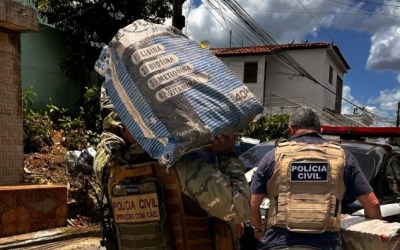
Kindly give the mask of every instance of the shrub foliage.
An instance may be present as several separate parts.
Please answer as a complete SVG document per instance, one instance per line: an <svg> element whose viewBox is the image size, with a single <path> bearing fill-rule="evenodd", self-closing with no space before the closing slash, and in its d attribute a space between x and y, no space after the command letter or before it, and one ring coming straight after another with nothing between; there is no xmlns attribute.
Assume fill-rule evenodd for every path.
<svg viewBox="0 0 400 250"><path fill-rule="evenodd" d="M33 98L36 94L31 86L23 91L22 98L23 120L23 128L24 132L23 136L24 148L24 153L39 152L42 148L53 145L52 137L55 131L61 131L63 135L62 145L68 150L82 150L90 146L96 147L98 140L98 131L101 129L97 127L97 131L87 129L87 123L99 124L100 116L98 111L90 116L85 116L85 109L81 107L78 115L69 114L67 109L61 109L56 106L51 104L47 105L47 109L43 111L36 111L32 110Z"/></svg>

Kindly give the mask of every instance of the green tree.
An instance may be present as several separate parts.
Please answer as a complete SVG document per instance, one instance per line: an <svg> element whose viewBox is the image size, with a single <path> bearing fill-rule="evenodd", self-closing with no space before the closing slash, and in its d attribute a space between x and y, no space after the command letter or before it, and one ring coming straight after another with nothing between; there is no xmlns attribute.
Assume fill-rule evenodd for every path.
<svg viewBox="0 0 400 250"><path fill-rule="evenodd" d="M288 138L288 123L290 115L288 114L277 114L270 116L267 120L265 125L265 129L267 132L268 138L269 140L274 139L284 138Z"/></svg>
<svg viewBox="0 0 400 250"><path fill-rule="evenodd" d="M171 0L64 0L34 0L38 10L39 15L45 19L48 24L53 25L59 31L67 52L61 67L67 75L91 86L92 82L91 78L94 64L98 57L102 46L108 43L117 32L120 29L138 19L145 19L157 23L164 22L166 18L171 17L172 11L172 7ZM83 91L85 86L81 86Z"/></svg>
<svg viewBox="0 0 400 250"><path fill-rule="evenodd" d="M250 124L245 130L243 134L244 137L248 137L258 139L262 142L269 140L283 138L288 138L288 128L289 114L276 114L274 115L265 115L261 116L258 120Z"/></svg>
<svg viewBox="0 0 400 250"><path fill-rule="evenodd" d="M66 56L62 61L60 66L67 76L72 78L81 83L81 93L86 93L80 97L80 102L75 106L84 108L77 110L70 110L71 115L84 120L86 129L99 132L101 126L100 122L99 91L99 84L103 81L102 77L94 71L94 65L99 56L102 47L107 44L120 29L139 19L144 19L156 23L161 23L172 15L172 0L58 0L32 0L36 6L39 14L49 25L53 25L59 33L66 51ZM78 110L79 114L75 114Z"/></svg>

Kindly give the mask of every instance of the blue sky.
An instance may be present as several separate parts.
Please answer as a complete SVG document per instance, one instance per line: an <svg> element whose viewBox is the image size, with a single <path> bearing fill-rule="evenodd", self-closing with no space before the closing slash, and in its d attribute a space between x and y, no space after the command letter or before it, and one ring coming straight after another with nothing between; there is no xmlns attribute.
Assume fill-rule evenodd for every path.
<svg viewBox="0 0 400 250"><path fill-rule="evenodd" d="M400 0L372 0L368 1L338 0L237 0L244 10L278 43L289 43L293 41L302 42L306 39L310 42L333 42L338 46L351 68L344 78L344 84L343 97L375 114L378 122L383 126L393 126L396 120L398 103L400 99ZM221 0L186 0L183 6L183 12L186 17L186 25L183 31L191 38L199 41L204 40L209 40L212 48L221 47L229 47L229 41L233 41L233 46L240 46L241 37L234 32L233 22L229 22L234 15L225 8ZM342 113L353 113L353 106L343 100ZM210 6L207 2L213 2L214 8ZM231 40L229 30L233 30Z"/></svg>

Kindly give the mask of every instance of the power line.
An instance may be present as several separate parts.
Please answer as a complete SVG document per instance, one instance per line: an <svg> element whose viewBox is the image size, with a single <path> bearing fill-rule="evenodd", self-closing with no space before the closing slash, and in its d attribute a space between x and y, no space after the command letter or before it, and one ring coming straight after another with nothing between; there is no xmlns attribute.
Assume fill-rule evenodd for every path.
<svg viewBox="0 0 400 250"><path fill-rule="evenodd" d="M362 2L369 3L377 5L387 6L391 7L400 8L400 5L395 5L383 3L382 2L380 3L375 2L371 1L363 0L359 0Z"/></svg>
<svg viewBox="0 0 400 250"><path fill-rule="evenodd" d="M331 34L325 29L307 9L302 3L301 0L298 0L298 1L303 8L311 17L325 33L333 40L335 40ZM350 57L349 57L359 70L372 82L378 85L379 85L375 80L370 77L368 73L359 66L357 62ZM397 102L397 100L395 100L390 94L390 98ZM371 113L372 115L372 111L368 111ZM381 90L383 89L378 89Z"/></svg>
<svg viewBox="0 0 400 250"><path fill-rule="evenodd" d="M214 18L221 26L222 27L228 32L229 32L229 31L228 27L225 27L217 17L208 9L208 10L210 13Z"/></svg>
<svg viewBox="0 0 400 250"><path fill-rule="evenodd" d="M63 19L54 23L53 22L54 27L58 24L66 21L76 16L81 15L85 13L91 9L102 3L106 1L107 0L100 0L100 1L96 3L91 6L87 7L86 9L82 9L78 11L78 12ZM40 30L44 30L50 27L48 26L47 26Z"/></svg>
<svg viewBox="0 0 400 250"><path fill-rule="evenodd" d="M365 14L369 14L374 13L374 15L381 15L388 16L399 17L399 15L395 15L388 13L382 13L382 11L376 12L378 11L372 10L368 10L362 7L360 7L356 4L353 5L349 4L334 0L327 0L329 1L343 5L353 8L359 9L365 12Z"/></svg>
<svg viewBox="0 0 400 250"><path fill-rule="evenodd" d="M226 16L229 21L231 25L231 29L236 31L239 33L243 33L241 37L247 41L250 44L255 46L260 44L265 44L265 41L261 40L257 34L251 30L248 30L248 24L247 26L245 22L242 26L243 21L241 20L233 20L233 18L240 19L238 15L233 13L235 15L230 15L226 12L229 10L232 12L234 12L230 9L225 9L225 7L221 13L226 13ZM291 68L287 66L291 64L285 64L281 61L277 60L274 56L272 58L275 62L283 67L285 67L294 72L298 72L295 70L291 69ZM211 9L217 9L219 8L215 6L212 1L208 0L204 1L213 8ZM213 15L214 17L221 25L223 27L220 21ZM234 36L235 40L237 41L235 34ZM226 31L229 32L229 30L225 28ZM212 12L208 9L211 14Z"/></svg>
<svg viewBox="0 0 400 250"><path fill-rule="evenodd" d="M233 17L237 19L237 15L230 15L226 14L227 20L228 18L231 25L230 29L226 30L229 32L229 30L234 30L238 32L238 34L243 34L241 37L246 40L249 44L253 44L254 45L258 43L256 41L259 39L253 34L255 33L250 32L244 27L236 20L233 20ZM212 6L212 9L219 9L219 8L215 6L211 0L207 0L205 1L208 5ZM220 12L223 13L227 12L227 10L226 9L222 9L224 10Z"/></svg>
<svg viewBox="0 0 400 250"><path fill-rule="evenodd" d="M225 4L241 19L249 26L249 28L259 36L261 40L270 45L277 45L277 43L255 22L239 4L237 4L235 0L228 1L224 0ZM337 96L337 94L321 83L317 80L311 75L299 64L289 55L284 51L275 54L290 67L294 70L300 73L300 75L305 77L316 83L329 92ZM354 103L340 96L341 99L351 104L356 107L360 107Z"/></svg>
<svg viewBox="0 0 400 250"><path fill-rule="evenodd" d="M350 16L359 15L370 15L372 11L375 15L376 15L399 17L398 15L394 15L389 13L383 13L364 9L361 7L357 7L356 5L352 5L333 0L327 0L333 2L347 6L354 8L356 8L365 11L363 12L342 12L338 13L326 12L310 12L310 13L318 15L332 15L336 16L341 15L352 15ZM271 13L294 14L302 14L307 15L309 14L305 11L292 11L272 10L264 10L250 9L246 8L245 10L248 12L252 12ZM200 5L202 6L198 6L198 8L204 8L213 9L213 7L208 7L204 5Z"/></svg>
<svg viewBox="0 0 400 250"><path fill-rule="evenodd" d="M218 2L220 9L219 7L220 11L220 15L222 16L225 23L227 26L226 21L221 8L221 2L218 0L216 1Z"/></svg>
<svg viewBox="0 0 400 250"><path fill-rule="evenodd" d="M258 25L258 23L254 21L242 7L235 1L228 1L224 0L225 4L231 9L233 13L235 13L242 22L246 24L249 29L256 35L263 44L274 45L278 45L271 36L264 31L262 27ZM304 71L300 65L294 60L285 53L279 53L275 55L280 58L290 68L295 72L298 72L304 76L313 77L307 73L309 72Z"/></svg>
<svg viewBox="0 0 400 250"><path fill-rule="evenodd" d="M237 16L237 18L247 25L252 32L262 41L266 44L273 45L277 45L277 43L253 20L241 6L234 1L230 1L224 0L225 5ZM317 80L311 75L300 65L284 51L281 51L274 55L280 58L283 62L293 70L299 73L300 76L305 77L309 79L313 82L321 86L322 88L331 93L335 96L360 109L364 109L363 108L341 96L336 93ZM335 102L339 103L336 97ZM210 0L205 0L208 2Z"/></svg>
<svg viewBox="0 0 400 250"><path fill-rule="evenodd" d="M188 6L188 10L187 17L185 21L185 27L187 33L187 31L189 17L191 10L193 0L189 0L187 6Z"/></svg>

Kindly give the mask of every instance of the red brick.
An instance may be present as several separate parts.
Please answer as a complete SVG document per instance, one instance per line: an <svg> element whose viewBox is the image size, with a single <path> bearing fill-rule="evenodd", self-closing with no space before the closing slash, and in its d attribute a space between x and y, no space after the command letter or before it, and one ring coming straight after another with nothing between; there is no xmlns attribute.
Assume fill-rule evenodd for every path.
<svg viewBox="0 0 400 250"><path fill-rule="evenodd" d="M0 237L2 237L47 229L64 226L67 218L67 189L65 186L51 185L21 185L17 186L0 186Z"/></svg>
<svg viewBox="0 0 400 250"><path fill-rule="evenodd" d="M21 4L11 0L0 0L0 25L8 29L20 32L29 31L37 31L39 27L36 11L30 7L25 6Z"/></svg>

